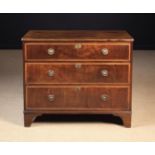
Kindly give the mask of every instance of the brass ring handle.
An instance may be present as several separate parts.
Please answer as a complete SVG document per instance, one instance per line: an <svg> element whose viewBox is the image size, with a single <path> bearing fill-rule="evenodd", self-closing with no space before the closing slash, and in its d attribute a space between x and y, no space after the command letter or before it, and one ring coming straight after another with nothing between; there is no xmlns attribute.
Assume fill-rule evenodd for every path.
<svg viewBox="0 0 155 155"><path fill-rule="evenodd" d="M51 48L49 48L47 52L49 56L50 55L54 55L55 53L55 49Z"/></svg>
<svg viewBox="0 0 155 155"><path fill-rule="evenodd" d="M108 75L108 70L104 69L102 70L101 71L101 75L105 77L109 76Z"/></svg>
<svg viewBox="0 0 155 155"><path fill-rule="evenodd" d="M54 76L55 73L54 70L48 70L48 76L50 77Z"/></svg>
<svg viewBox="0 0 155 155"><path fill-rule="evenodd" d="M101 100L105 102L106 101L109 99L109 96L105 94L102 94L101 96Z"/></svg>
<svg viewBox="0 0 155 155"><path fill-rule="evenodd" d="M52 102L53 100L54 102L55 96L56 95L51 94L49 94L48 97L48 101Z"/></svg>
<svg viewBox="0 0 155 155"><path fill-rule="evenodd" d="M106 48L102 48L104 49L101 49L102 54L104 55L108 55L109 54L109 50Z"/></svg>

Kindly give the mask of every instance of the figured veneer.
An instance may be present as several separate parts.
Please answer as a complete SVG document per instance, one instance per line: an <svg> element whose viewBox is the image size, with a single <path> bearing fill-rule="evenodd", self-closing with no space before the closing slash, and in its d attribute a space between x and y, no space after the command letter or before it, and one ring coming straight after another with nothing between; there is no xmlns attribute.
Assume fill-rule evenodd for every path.
<svg viewBox="0 0 155 155"><path fill-rule="evenodd" d="M83 84L87 83L94 84L100 83L101 84L106 84L110 83L112 84L116 83L120 84L125 83L125 84L130 83L130 78L129 74L130 68L130 63L123 63L125 64L119 63L114 63L116 64L110 63L98 63L100 64L94 63L26 63L25 66L26 73L26 78L25 80L27 84ZM49 75L50 73L51 71L51 75Z"/></svg>
<svg viewBox="0 0 155 155"><path fill-rule="evenodd" d="M23 55L24 63L23 67L24 71L24 124L26 127L30 126L37 116L44 114L96 114L111 114L122 119L124 126L129 127L131 126L131 116L132 108L131 104L132 92L132 56L133 38L125 31L101 31L81 30L63 31L36 30L27 32L22 39L23 43Z"/></svg>
<svg viewBox="0 0 155 155"><path fill-rule="evenodd" d="M106 42L108 43L80 43L80 48L76 48L76 45L79 45L79 42L78 44L74 43L27 43L25 46L26 51L25 56L26 60L33 61L37 61L41 60L46 61L74 61L78 60L83 61L89 61L93 60L98 61L110 61L108 60L117 61L130 61L130 44L128 43L110 43ZM104 49L108 49L108 54L104 54L103 51ZM53 54L51 54L48 52L51 48L53 50Z"/></svg>
<svg viewBox="0 0 155 155"><path fill-rule="evenodd" d="M118 87L110 86L112 87L98 86L47 86L28 86L26 90L27 105L26 105L28 109L41 109L43 110L58 109L58 108L62 110L68 109L75 110L92 110L96 109L102 110L100 109L107 110L129 110L129 105L130 99L129 94L130 88L127 86ZM53 97L52 101L50 97L51 96Z"/></svg>

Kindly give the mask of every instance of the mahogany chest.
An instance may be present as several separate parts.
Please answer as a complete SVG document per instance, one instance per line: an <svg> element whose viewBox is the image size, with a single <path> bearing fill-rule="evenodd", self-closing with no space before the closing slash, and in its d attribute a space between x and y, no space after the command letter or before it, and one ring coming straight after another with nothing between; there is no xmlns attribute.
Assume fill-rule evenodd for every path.
<svg viewBox="0 0 155 155"><path fill-rule="evenodd" d="M133 38L125 31L89 31L85 30L67 31L42 31L36 30L34 31L30 31L24 35L22 39L23 43L24 73L24 118L25 126L30 126L33 120L38 116L44 114L111 114L120 117L126 127L131 127L131 102L132 80L132 54Z"/></svg>

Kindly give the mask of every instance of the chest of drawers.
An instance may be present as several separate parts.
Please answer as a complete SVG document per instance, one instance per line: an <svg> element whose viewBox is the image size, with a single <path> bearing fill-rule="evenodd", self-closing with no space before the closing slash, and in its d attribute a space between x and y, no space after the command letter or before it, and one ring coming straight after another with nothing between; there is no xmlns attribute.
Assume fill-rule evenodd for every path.
<svg viewBox="0 0 155 155"><path fill-rule="evenodd" d="M133 38L125 31L86 31L82 30L76 31L39 31L30 31L24 35L22 39L23 43L24 73L24 118L25 126L30 126L33 120L38 116L44 114L111 114L120 117L126 127L131 127L131 106L132 72L132 52Z"/></svg>

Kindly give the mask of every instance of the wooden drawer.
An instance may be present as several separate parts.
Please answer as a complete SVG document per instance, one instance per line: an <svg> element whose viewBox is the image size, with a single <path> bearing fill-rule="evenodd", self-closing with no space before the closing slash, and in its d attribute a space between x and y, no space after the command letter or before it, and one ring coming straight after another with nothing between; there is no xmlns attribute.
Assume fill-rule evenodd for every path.
<svg viewBox="0 0 155 155"><path fill-rule="evenodd" d="M88 86L30 86L26 87L26 108L31 109L36 109L34 110L40 109L44 110L57 109L65 109L70 110L68 109L75 110L84 110L103 109L122 109L128 109L129 107L129 87L125 86L115 87L92 86L94 87Z"/></svg>
<svg viewBox="0 0 155 155"><path fill-rule="evenodd" d="M82 61L94 60L99 61L104 61L102 60L108 61L112 60L113 61L125 61L130 60L130 44L128 43L80 43L82 44L74 43L29 43L25 44L25 59L31 61L42 61L40 60L47 61L75 61L80 59Z"/></svg>
<svg viewBox="0 0 155 155"><path fill-rule="evenodd" d="M92 84L92 83L96 84L98 83L102 84L106 83L129 83L130 81L130 64L128 63L99 63L101 64L95 63L26 63L25 65L25 69L26 73L25 78L27 84L81 84L88 83Z"/></svg>

